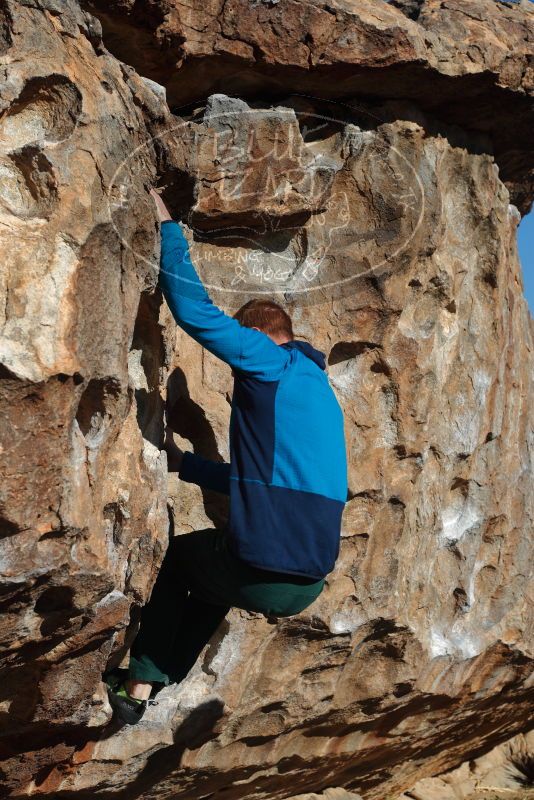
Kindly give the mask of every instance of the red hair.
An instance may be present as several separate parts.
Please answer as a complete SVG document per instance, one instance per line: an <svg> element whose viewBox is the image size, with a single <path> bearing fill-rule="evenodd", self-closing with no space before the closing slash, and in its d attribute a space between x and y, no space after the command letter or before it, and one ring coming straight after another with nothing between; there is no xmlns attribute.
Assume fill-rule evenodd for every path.
<svg viewBox="0 0 534 800"><path fill-rule="evenodd" d="M292 341L294 337L291 317L279 304L274 301L266 299L257 298L249 301L242 306L233 316L245 327L256 327L265 333L275 336L285 336Z"/></svg>

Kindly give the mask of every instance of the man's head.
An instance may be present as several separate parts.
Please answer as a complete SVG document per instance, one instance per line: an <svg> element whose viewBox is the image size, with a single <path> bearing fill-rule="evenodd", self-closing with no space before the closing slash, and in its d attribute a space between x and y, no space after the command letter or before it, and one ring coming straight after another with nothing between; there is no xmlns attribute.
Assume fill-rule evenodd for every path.
<svg viewBox="0 0 534 800"><path fill-rule="evenodd" d="M267 334L276 344L282 344L294 338L291 318L279 304L271 300L256 298L245 303L234 315L241 325L259 330Z"/></svg>

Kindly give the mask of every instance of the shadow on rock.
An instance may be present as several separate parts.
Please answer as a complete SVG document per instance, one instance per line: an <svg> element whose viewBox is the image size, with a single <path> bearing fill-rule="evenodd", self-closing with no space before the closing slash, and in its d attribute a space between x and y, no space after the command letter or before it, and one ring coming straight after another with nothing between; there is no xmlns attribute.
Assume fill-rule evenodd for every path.
<svg viewBox="0 0 534 800"><path fill-rule="evenodd" d="M187 379L183 371L177 367L171 373L167 382L167 423L172 430L192 443L194 452L213 461L222 461L219 453L215 436L211 425L206 417L204 409L193 400L190 396L187 384ZM203 503L206 515L217 528L226 525L228 510L228 502L226 498L217 492L202 488Z"/></svg>

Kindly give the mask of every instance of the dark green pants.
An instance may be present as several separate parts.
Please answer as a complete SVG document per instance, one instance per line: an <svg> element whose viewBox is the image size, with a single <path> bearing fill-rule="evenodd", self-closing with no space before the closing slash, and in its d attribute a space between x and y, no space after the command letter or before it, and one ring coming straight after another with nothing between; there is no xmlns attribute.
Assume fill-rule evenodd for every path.
<svg viewBox="0 0 534 800"><path fill-rule="evenodd" d="M232 555L228 549L226 531L209 529L175 536L171 541L148 603L142 611L140 628L131 650L129 674L132 679L165 684L180 682L188 673L201 651L231 608L236 607L273 616L288 616L299 613L313 602L323 590L324 579L318 580L268 571L249 566Z"/></svg>

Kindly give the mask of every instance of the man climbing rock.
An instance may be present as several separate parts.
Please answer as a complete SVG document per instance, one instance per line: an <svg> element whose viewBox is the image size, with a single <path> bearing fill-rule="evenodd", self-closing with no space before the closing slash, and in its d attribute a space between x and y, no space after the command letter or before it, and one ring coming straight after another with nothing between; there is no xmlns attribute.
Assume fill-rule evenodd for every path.
<svg viewBox="0 0 534 800"><path fill-rule="evenodd" d="M182 680L231 606L282 618L301 612L319 596L338 555L342 514L347 495L347 469L342 411L326 376L324 355L308 343L294 338L291 319L281 306L271 300L253 299L240 308L233 319L212 303L191 262L188 245L179 224L173 221L158 193L152 190L162 228L160 286L177 324L195 340L233 368L234 386L230 424L230 463L211 462L192 452L182 453L169 436L166 441L169 469L177 471L181 479L230 496L229 520L225 529L200 531L173 536L148 604L143 609L139 632L132 647L128 674L116 671L107 676L109 699L119 719L132 725L140 720L150 699L162 686Z"/></svg>

